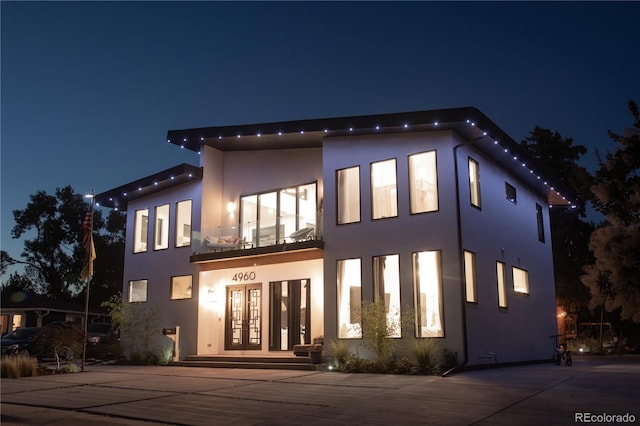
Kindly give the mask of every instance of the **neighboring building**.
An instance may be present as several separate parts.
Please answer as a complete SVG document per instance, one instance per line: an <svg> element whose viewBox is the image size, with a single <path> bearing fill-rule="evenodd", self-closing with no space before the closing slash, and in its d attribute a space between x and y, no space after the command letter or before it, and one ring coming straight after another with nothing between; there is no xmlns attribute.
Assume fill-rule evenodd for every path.
<svg viewBox="0 0 640 426"><path fill-rule="evenodd" d="M137 307L153 307L161 313L154 337L161 343L163 328L179 326L179 356L216 354L264 355L292 350L293 346L323 335L325 340L346 339L357 345L361 338L358 311L363 300L380 300L387 306L389 323L399 322L400 312L414 312L414 326L400 331L393 338L435 338L470 365L491 361L510 362L549 358L551 346L548 337L557 329L553 267L548 209L550 205L571 206L518 145L475 107L426 111L168 131L168 142L201 154L200 168L184 164L97 195L99 205L128 211L123 295Z"/></svg>
<svg viewBox="0 0 640 426"><path fill-rule="evenodd" d="M85 317L85 308L81 305L66 301L61 301L28 291L3 291L1 296L0 317L0 325L2 334L24 327L39 327L56 322L73 322L81 326ZM89 322L110 322L109 313L91 310L89 316Z"/></svg>

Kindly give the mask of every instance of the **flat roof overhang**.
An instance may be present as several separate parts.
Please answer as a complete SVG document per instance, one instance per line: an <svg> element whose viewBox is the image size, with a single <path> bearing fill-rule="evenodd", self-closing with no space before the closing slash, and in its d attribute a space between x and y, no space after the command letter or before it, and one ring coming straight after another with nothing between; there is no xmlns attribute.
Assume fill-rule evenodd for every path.
<svg viewBox="0 0 640 426"><path fill-rule="evenodd" d="M242 125L220 126L167 131L167 142L199 153L204 145L223 151L248 151L321 147L325 138L336 136L400 133L446 130L454 131L475 148L483 152L517 176L542 195L546 195L549 205L555 206L576 207L571 200L577 199L572 191L560 182L551 180L553 175L538 160L534 158L490 119L475 107L455 108L399 113L276 122Z"/></svg>
<svg viewBox="0 0 640 426"><path fill-rule="evenodd" d="M126 210L128 202L148 195L180 185L187 182L201 180L203 175L202 168L184 163L129 183L96 195L95 200L97 205L122 210Z"/></svg>

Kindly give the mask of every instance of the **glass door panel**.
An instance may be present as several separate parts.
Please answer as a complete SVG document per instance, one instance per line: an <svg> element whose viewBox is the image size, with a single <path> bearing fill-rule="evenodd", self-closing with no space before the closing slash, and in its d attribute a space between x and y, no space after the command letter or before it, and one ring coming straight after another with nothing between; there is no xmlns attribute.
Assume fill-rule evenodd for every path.
<svg viewBox="0 0 640 426"><path fill-rule="evenodd" d="M293 350L294 345L311 343L310 330L310 302L309 279L274 282L270 282L270 318L271 322L270 339L270 350Z"/></svg>
<svg viewBox="0 0 640 426"><path fill-rule="evenodd" d="M259 285L237 286L227 287L227 294L226 329L225 336L225 349L230 350L261 349L261 286Z"/></svg>

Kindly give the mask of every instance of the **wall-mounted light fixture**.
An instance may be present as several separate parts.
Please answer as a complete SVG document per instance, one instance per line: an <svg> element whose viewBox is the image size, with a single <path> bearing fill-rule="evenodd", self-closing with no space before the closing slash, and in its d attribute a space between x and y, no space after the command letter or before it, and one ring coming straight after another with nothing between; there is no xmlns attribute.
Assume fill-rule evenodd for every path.
<svg viewBox="0 0 640 426"><path fill-rule="evenodd" d="M234 214L235 210L235 203L232 201L230 201L227 205L227 210L230 215Z"/></svg>

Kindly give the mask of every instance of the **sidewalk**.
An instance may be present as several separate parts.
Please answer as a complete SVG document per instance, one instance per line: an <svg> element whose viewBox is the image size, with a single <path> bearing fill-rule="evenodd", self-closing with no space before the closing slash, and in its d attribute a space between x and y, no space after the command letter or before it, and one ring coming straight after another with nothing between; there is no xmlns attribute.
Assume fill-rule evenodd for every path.
<svg viewBox="0 0 640 426"><path fill-rule="evenodd" d="M293 424L316 425L506 425L575 424L576 413L619 415L630 414L640 424L640 356L574 357L573 367L543 364L466 372L445 378L437 376L405 376L271 370L215 369L179 367L90 366L82 373L1 380L1 425L61 425L80 424L103 425L286 425Z"/></svg>

